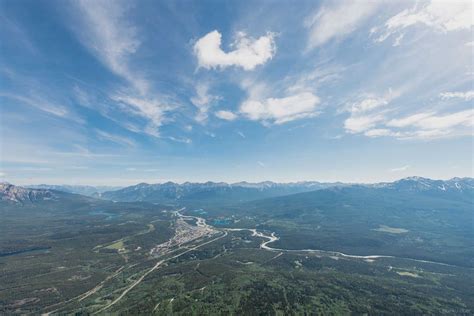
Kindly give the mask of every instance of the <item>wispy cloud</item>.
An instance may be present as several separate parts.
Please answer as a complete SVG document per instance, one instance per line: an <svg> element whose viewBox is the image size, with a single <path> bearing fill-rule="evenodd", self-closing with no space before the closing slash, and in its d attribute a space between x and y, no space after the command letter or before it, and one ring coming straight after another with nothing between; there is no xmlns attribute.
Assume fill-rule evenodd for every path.
<svg viewBox="0 0 474 316"><path fill-rule="evenodd" d="M413 126L420 128L424 130L437 130L450 129L454 127L463 126L467 127L474 126L474 109L471 109L462 111L444 114L435 114L431 112L425 113L420 113L398 119L394 119L388 122L387 125L390 126L402 127Z"/></svg>
<svg viewBox="0 0 474 316"><path fill-rule="evenodd" d="M390 89L387 93L379 97L373 95L369 97L347 105L345 110L351 113L350 117L345 120L344 125L347 132L353 134L362 134L369 137L394 137L400 139L433 139L437 138L461 135L469 135L469 130L474 124L474 110L470 109L453 112L445 111L443 114L438 111L430 110L397 117L393 117L397 108L387 108L393 100L400 96L400 92L394 91ZM469 93L446 93L441 95L442 98L470 98Z"/></svg>
<svg viewBox="0 0 474 316"><path fill-rule="evenodd" d="M195 118L198 123L204 123L208 118L208 112L212 105L216 102L221 99L219 96L213 95L209 93L209 88L210 90L209 84L205 83L200 83L195 86L196 91L196 95L193 97L191 99L192 104L196 106L198 110L198 112Z"/></svg>
<svg viewBox="0 0 474 316"><path fill-rule="evenodd" d="M136 146L136 144L133 140L123 136L116 135L100 130L96 129L95 131L99 138L105 140L113 142L121 145L132 146L130 147Z"/></svg>
<svg viewBox="0 0 474 316"><path fill-rule="evenodd" d="M133 67L131 61L141 46L141 42L138 27L132 23L128 17L129 4L125 1L91 0L81 0L76 3L79 8L81 23L75 28L79 38L86 48L93 54L109 69L118 76L126 81L126 87L109 93L111 100L119 102L122 108L127 108L133 114L148 119L149 123L142 131L153 136L159 136L159 128L164 120L164 113L174 107L153 89L153 85L142 72Z"/></svg>
<svg viewBox="0 0 474 316"><path fill-rule="evenodd" d="M123 1L97 0L81 0L76 2L82 14L83 22L81 30L77 30L81 40L88 49L95 55L111 70L137 88L140 92L144 93L148 90L149 86L148 82L139 74L132 70L129 64L130 58L138 49L141 44L136 26L129 22L127 15L127 4Z"/></svg>
<svg viewBox="0 0 474 316"><path fill-rule="evenodd" d="M19 95L16 95L8 93L0 93L0 97L6 98L18 101L22 103L33 107L37 109L56 116L64 118L68 116L69 112L65 107L43 100L39 98L31 98Z"/></svg>
<svg viewBox="0 0 474 316"><path fill-rule="evenodd" d="M364 130L364 135L370 137L394 137L402 140L419 139L424 139L424 140L466 135L472 135L472 129L474 126L474 109L443 114L439 114L435 112L423 112L403 117L388 120L382 119L377 122L380 127L372 128L375 123Z"/></svg>
<svg viewBox="0 0 474 316"><path fill-rule="evenodd" d="M8 80L15 85L21 88L21 91L17 92L10 92L0 91L0 97L13 102L17 102L31 107L43 112L53 117L60 118L81 124L85 123L84 119L71 107L66 98L64 98L54 93L54 91L37 80L10 70L11 69L1 69L0 73L6 76L2 79Z"/></svg>
<svg viewBox="0 0 474 316"><path fill-rule="evenodd" d="M407 170L412 166L408 165L406 165L399 167L390 169L389 171L392 172L402 172Z"/></svg>
<svg viewBox="0 0 474 316"><path fill-rule="evenodd" d="M185 137L178 137L168 136L163 138L168 139L175 142L187 144L191 144L192 142L193 141L189 138Z"/></svg>
<svg viewBox="0 0 474 316"><path fill-rule="evenodd" d="M215 116L223 120L232 121L238 118L238 115L230 111L222 110L215 112Z"/></svg>
<svg viewBox="0 0 474 316"><path fill-rule="evenodd" d="M215 30L200 38L194 45L194 52L198 60L198 66L206 69L219 68L225 68L231 66L236 66L241 67L245 70L252 70L256 67L265 63L271 59L275 53L276 47L273 34L269 33L257 39L250 38L243 32L238 32L236 38L231 47L235 49L226 53L221 47L221 40L222 36L219 31Z"/></svg>
<svg viewBox="0 0 474 316"><path fill-rule="evenodd" d="M360 133L370 129L386 119L385 113L386 111L384 108L393 100L399 96L400 92L389 89L384 95L369 94L365 94L359 97L357 101L350 103L346 105L345 111L350 112L350 117L345 120L344 125L345 129L350 133ZM386 133L379 130L376 132L374 131L369 134L374 135L378 133Z"/></svg>
<svg viewBox="0 0 474 316"><path fill-rule="evenodd" d="M380 2L362 1L343 1L335 5L327 6L319 9L305 20L305 25L309 30L308 42L307 47L310 49L320 46L331 40L344 37L351 33L370 16L375 13Z"/></svg>
<svg viewBox="0 0 474 316"><path fill-rule="evenodd" d="M469 30L474 24L472 17L472 1L454 1L432 0L430 1L417 2L412 8L404 10L388 19L383 26L372 29L372 34L380 34L374 41L379 42L384 41L394 34L399 34L394 43L394 47L398 45L404 35L403 31L408 28L418 24L424 25L433 29L439 32L447 32L463 30Z"/></svg>
<svg viewBox="0 0 474 316"><path fill-rule="evenodd" d="M469 90L471 91L459 92L444 92L440 94L440 97L443 99L462 99L465 101L469 101L473 99L474 99L474 90Z"/></svg>
<svg viewBox="0 0 474 316"><path fill-rule="evenodd" d="M93 151L92 151L85 147L80 145L75 145L73 146L75 150L71 151L61 151L51 152L50 155L68 157L75 157L93 159L104 158L119 157L121 156L117 154L107 153L100 153Z"/></svg>

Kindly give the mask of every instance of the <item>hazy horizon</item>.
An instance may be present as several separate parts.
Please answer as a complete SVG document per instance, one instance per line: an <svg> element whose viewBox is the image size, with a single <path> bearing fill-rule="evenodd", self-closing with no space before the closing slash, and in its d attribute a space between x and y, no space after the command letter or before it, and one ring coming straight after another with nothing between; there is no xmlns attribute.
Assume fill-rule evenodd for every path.
<svg viewBox="0 0 474 316"><path fill-rule="evenodd" d="M26 183L17 182L13 183L8 181L3 181L15 185L25 186L34 185L55 185L59 186L63 185L70 186L85 186L108 187L123 187L137 185L142 183L151 184L162 184L167 182L171 182L179 184L190 183L202 184L208 182L218 183L237 184L242 182L253 183L271 182L281 184L287 184L303 182L335 183L352 184L372 184L388 182L389 183L408 178L426 178L432 180L438 180L445 181L457 178L474 178L470 176L457 176L446 178L434 178L412 175L387 181L383 180L384 181L363 182L359 181L341 181L337 180L331 181L326 181L314 179L310 180L280 181L265 180L259 181L250 181L246 180L232 181L218 181L214 180L198 181L180 181L166 180L158 181L155 179L151 179L148 181L143 181L139 180L136 182L125 182L121 185L105 183L96 183L83 182L79 183L73 182L66 182L62 183L58 182L24 182Z"/></svg>

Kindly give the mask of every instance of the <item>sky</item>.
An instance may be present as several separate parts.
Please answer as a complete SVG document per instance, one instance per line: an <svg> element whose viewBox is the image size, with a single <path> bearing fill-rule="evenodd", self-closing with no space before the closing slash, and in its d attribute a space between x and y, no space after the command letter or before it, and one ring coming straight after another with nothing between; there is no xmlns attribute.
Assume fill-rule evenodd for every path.
<svg viewBox="0 0 474 316"><path fill-rule="evenodd" d="M473 34L474 13L471 1L273 1L177 0L173 1L31 0L0 0L0 180L20 185L45 183L50 184L129 185L141 182L266 181L289 182L306 180L356 182L390 181L414 175L438 179L473 176L474 89L473 84L474 43Z"/></svg>

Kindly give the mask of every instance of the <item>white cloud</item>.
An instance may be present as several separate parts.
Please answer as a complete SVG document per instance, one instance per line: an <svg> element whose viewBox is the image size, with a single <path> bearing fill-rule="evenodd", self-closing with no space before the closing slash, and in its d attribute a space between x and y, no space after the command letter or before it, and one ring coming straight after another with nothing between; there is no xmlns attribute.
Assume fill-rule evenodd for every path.
<svg viewBox="0 0 474 316"><path fill-rule="evenodd" d="M201 123L206 121L208 117L208 112L213 103L220 99L220 97L209 94L209 85L201 83L196 86L196 96L192 97L191 101L198 109L198 113L195 118L195 120Z"/></svg>
<svg viewBox="0 0 474 316"><path fill-rule="evenodd" d="M401 42L404 37L404 34L403 33L401 34L397 37L392 45L394 47L400 46Z"/></svg>
<svg viewBox="0 0 474 316"><path fill-rule="evenodd" d="M360 97L359 100L349 105L347 109L350 113L355 114L370 112L379 108L387 105L401 94L399 91L395 91L390 88L386 93L381 96L378 96L374 94L365 94Z"/></svg>
<svg viewBox="0 0 474 316"><path fill-rule="evenodd" d="M385 120L384 110L380 109L387 106L394 99L400 95L400 92L389 89L388 92L381 96L379 96L372 94L363 95L359 100L346 106L346 111L351 112L350 117L345 120L344 125L346 131L353 134L356 133L360 133L366 131L366 136L374 137L375 135L380 136L387 136L388 130L374 129L373 128L379 123ZM371 129L373 131L367 131ZM383 134L385 135L378 135Z"/></svg>
<svg viewBox="0 0 474 316"><path fill-rule="evenodd" d="M343 1L336 6L330 7L323 7L316 12L305 21L305 26L309 28L308 49L314 48L324 44L330 40L343 37L351 33L370 16L375 12L380 2L360 1Z"/></svg>
<svg viewBox="0 0 474 316"><path fill-rule="evenodd" d="M301 93L281 98L267 98L263 100L257 100L249 99L243 102L240 107L240 113L241 113L251 120L257 120L274 122L276 124L280 124L302 118L313 117L317 115L316 110L316 106L320 103L320 99L312 93L308 92Z"/></svg>
<svg viewBox="0 0 474 316"><path fill-rule="evenodd" d="M423 113L419 113L411 115L406 117L395 119L393 119L387 122L386 126L397 127L405 127L413 125L421 120L431 116L435 114L434 112L425 112Z"/></svg>
<svg viewBox="0 0 474 316"><path fill-rule="evenodd" d="M345 120L344 124L344 128L345 128L347 132L354 134L355 133L360 133L370 129L374 127L378 123L384 120L386 118L380 114L376 114L374 115L370 115L352 116ZM379 128L376 132L380 133L381 131ZM374 136L369 133L370 134L366 136Z"/></svg>
<svg viewBox="0 0 474 316"><path fill-rule="evenodd" d="M353 133L359 133L363 132L365 136L372 137L382 137L386 136L395 137L399 139L432 139L466 135L472 135L472 129L474 126L474 109L467 110L444 114L439 114L435 112L423 112L414 114L399 118L388 120L382 116L376 117L372 120L369 118L354 122L350 126L346 126L347 131Z"/></svg>
<svg viewBox="0 0 474 316"><path fill-rule="evenodd" d="M396 133L389 129L383 128L378 128L376 129L370 129L364 132L364 135L368 137L375 137L394 136L400 136L400 134L398 133Z"/></svg>
<svg viewBox="0 0 474 316"><path fill-rule="evenodd" d="M474 20L472 16L472 1L457 1L434 0L430 1L426 1L422 4L417 3L413 8L404 10L387 20L383 27L383 31L375 41L381 42L387 39L393 34L400 32L414 25L421 24L432 28L440 32L446 32L464 30L470 30L474 24ZM403 33L395 40L395 44L399 42ZM378 28L374 28L374 33L377 33Z"/></svg>
<svg viewBox="0 0 474 316"><path fill-rule="evenodd" d="M366 95L356 102L347 104L345 111L351 114L344 122L344 127L347 133L354 134L362 134L368 137L394 137L400 139L430 139L466 135L472 134L472 127L474 127L474 109L470 109L442 114L437 111L431 110L407 115L399 117L388 117L397 109L392 107L391 109L387 108L393 100L401 95L400 90L396 91L390 90L382 96L370 95ZM454 92L442 94L441 97L448 98L470 98L469 92L462 93Z"/></svg>
<svg viewBox="0 0 474 316"><path fill-rule="evenodd" d="M469 90L471 91L461 92L445 92L440 94L440 97L443 99L450 99L454 98L459 99L464 99L465 101L469 101L473 99L474 99L474 90Z"/></svg>
<svg viewBox="0 0 474 316"><path fill-rule="evenodd" d="M414 125L424 129L446 129L458 126L464 126L468 127L474 125L474 109L465 110L457 112L443 115L435 115L426 117L414 123Z"/></svg>
<svg viewBox="0 0 474 316"><path fill-rule="evenodd" d="M358 102L354 103L351 108L351 113L355 113L366 112L382 106L387 105L389 101L388 100L384 98L371 97Z"/></svg>
<svg viewBox="0 0 474 316"><path fill-rule="evenodd" d="M193 141L189 138L183 137L179 137L167 136L169 137L164 137L175 142L189 144L193 143L191 142Z"/></svg>
<svg viewBox="0 0 474 316"><path fill-rule="evenodd" d="M123 110L127 111L133 114L147 119L150 121L143 131L148 134L159 138L159 132L158 128L161 126L164 119L164 112L170 109L170 107L161 103L159 99L152 98L150 99L142 97L130 95L123 93L114 95L110 95L111 99L117 102L122 106Z"/></svg>
<svg viewBox="0 0 474 316"><path fill-rule="evenodd" d="M474 109L467 110L441 115L437 115L431 112L424 113L420 113L399 119L395 119L388 122L387 125L392 126L401 127L414 126L420 128L424 130L443 130L461 126L467 127L474 126Z"/></svg>
<svg viewBox="0 0 474 316"><path fill-rule="evenodd" d="M407 170L412 166L408 165L406 165L399 167L390 169L390 172L402 172Z"/></svg>
<svg viewBox="0 0 474 316"><path fill-rule="evenodd" d="M194 52L198 60L199 66L207 69L218 68L225 68L231 66L237 66L241 67L245 70L253 70L256 66L264 64L274 56L276 49L274 41L274 35L269 33L257 39L250 38L244 32L239 32L236 39L232 45L234 50L227 52L223 51L221 47L221 40L222 36L220 32L214 30L201 38L194 44Z"/></svg>
<svg viewBox="0 0 474 316"><path fill-rule="evenodd" d="M222 111L217 111L215 114L215 116L219 118L224 120L231 121L235 120L238 116L234 113L230 111L220 110Z"/></svg>

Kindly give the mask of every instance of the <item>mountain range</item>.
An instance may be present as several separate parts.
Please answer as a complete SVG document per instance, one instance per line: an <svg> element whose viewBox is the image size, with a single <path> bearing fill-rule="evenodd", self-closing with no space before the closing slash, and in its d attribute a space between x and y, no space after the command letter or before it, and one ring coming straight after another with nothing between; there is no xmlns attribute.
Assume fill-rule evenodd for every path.
<svg viewBox="0 0 474 316"><path fill-rule="evenodd" d="M21 187L6 183L0 183L0 200L21 203L55 199L60 192L73 193L109 200L124 202L133 202L137 201L167 204L192 204L213 203L232 204L295 194L333 188L353 188L360 187L377 190L388 190L400 192L414 192L426 194L462 196L470 200L474 191L474 178L454 178L447 180L436 180L420 177L409 177L393 182L386 182L371 184L347 184L339 182L333 183L325 183L312 181L288 183L262 182L257 183L241 182L231 184L219 182L192 183L188 182L180 184L172 182L168 182L160 184L151 184L143 183L115 190L105 190L110 187L77 186L57 185L38 185Z"/></svg>
<svg viewBox="0 0 474 316"><path fill-rule="evenodd" d="M84 195L87 196L96 196L104 192L109 191L118 190L122 188L118 186L101 186L79 185L56 185L40 184L38 185L29 185L26 187L33 189L42 189L59 191Z"/></svg>

